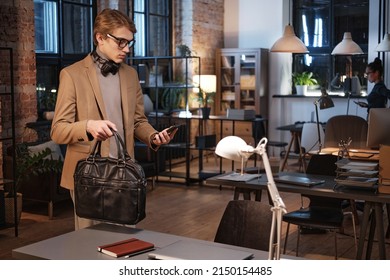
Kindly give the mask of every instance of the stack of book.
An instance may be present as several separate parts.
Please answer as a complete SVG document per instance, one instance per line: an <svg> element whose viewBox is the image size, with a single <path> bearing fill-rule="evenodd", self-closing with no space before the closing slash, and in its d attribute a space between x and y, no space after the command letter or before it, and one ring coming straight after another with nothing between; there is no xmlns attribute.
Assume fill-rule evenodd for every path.
<svg viewBox="0 0 390 280"><path fill-rule="evenodd" d="M335 180L338 185L354 187L361 187L369 189L376 190L378 181L378 163L371 161L362 161L352 160L345 158L336 162L337 167L336 172L336 176Z"/></svg>

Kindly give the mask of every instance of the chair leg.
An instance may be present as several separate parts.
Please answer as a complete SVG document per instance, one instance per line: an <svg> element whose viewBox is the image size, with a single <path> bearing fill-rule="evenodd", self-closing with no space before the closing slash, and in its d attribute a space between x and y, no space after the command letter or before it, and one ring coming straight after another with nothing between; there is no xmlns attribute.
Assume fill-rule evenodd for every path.
<svg viewBox="0 0 390 280"><path fill-rule="evenodd" d="M386 203L387 216L388 222L388 226L386 232L385 237L388 238L390 237L390 203Z"/></svg>
<svg viewBox="0 0 390 280"><path fill-rule="evenodd" d="M298 253L300 238L300 231L301 227L299 225L298 228L298 232L297 230L298 234L297 236L296 251L296 255L298 258Z"/></svg>
<svg viewBox="0 0 390 280"><path fill-rule="evenodd" d="M335 228L334 233L334 239L335 247L334 245L335 251L335 260L339 259L338 258L337 253L337 231Z"/></svg>
<svg viewBox="0 0 390 280"><path fill-rule="evenodd" d="M356 254L357 252L357 239L356 226L355 217L353 212L344 212L344 215L351 215L352 222L353 228L354 241L355 249Z"/></svg>
<svg viewBox="0 0 390 280"><path fill-rule="evenodd" d="M284 246L283 253L284 254L286 253L286 249L287 245L288 237L290 225L290 223L287 223L286 233Z"/></svg>

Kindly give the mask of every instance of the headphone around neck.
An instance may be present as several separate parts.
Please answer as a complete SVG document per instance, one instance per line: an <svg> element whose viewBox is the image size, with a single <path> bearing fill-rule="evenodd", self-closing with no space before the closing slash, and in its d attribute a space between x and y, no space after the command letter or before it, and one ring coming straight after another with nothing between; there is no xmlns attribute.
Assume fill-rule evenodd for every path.
<svg viewBox="0 0 390 280"><path fill-rule="evenodd" d="M91 54L93 56L94 62L96 62L101 71L101 74L105 77L110 73L114 75L118 72L120 65L119 63L115 63L114 61L105 59L103 58L94 50Z"/></svg>

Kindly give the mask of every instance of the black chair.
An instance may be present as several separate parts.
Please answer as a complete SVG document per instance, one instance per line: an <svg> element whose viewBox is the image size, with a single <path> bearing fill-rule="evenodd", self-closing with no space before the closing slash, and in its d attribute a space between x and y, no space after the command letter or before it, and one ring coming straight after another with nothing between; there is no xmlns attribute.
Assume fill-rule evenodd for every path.
<svg viewBox="0 0 390 280"><path fill-rule="evenodd" d="M231 200L228 204L221 219L214 241L220 243L267 251L269 250L269 243L272 220L271 206L261 202L249 200Z"/></svg>
<svg viewBox="0 0 390 280"><path fill-rule="evenodd" d="M305 207L302 205L300 209L288 213L283 216L283 221L287 222L286 234L283 252L285 255L288 239L290 224L298 225L296 251L296 256L298 256L298 252L301 230L304 228L326 230L330 230L334 232L335 252L335 259L337 259L337 230L343 231L344 215L348 214L351 215L352 219L355 243L355 249L357 244L356 237L356 230L353 212L343 212L342 204L342 200L340 199L327 198L314 196L304 196L310 199L309 206ZM307 174L330 175L335 175L337 156L329 155L312 155L307 168Z"/></svg>
<svg viewBox="0 0 390 280"><path fill-rule="evenodd" d="M142 167L144 171L146 178L151 178L151 188L153 191L155 184L156 178L160 172L165 171L165 154L158 151L156 152L150 149L146 144L136 141L134 148L134 154L137 161Z"/></svg>
<svg viewBox="0 0 390 280"><path fill-rule="evenodd" d="M264 124L264 120L254 120L252 123L252 137L254 138L255 144L256 146L260 141L263 137L267 137L266 129ZM280 155L281 157L283 156L285 152L285 148L288 144L287 142L277 141L273 141L268 139L267 146L267 147L271 147L275 148L276 147L281 149ZM262 118L261 115L258 115L257 118Z"/></svg>

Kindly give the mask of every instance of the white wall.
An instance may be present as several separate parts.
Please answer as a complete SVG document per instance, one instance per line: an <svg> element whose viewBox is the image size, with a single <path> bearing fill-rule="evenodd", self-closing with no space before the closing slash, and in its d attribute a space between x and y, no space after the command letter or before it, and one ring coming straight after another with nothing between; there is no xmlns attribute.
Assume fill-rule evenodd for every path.
<svg viewBox="0 0 390 280"><path fill-rule="evenodd" d="M271 48L272 44L282 35L285 26L289 21L289 0L225 0L225 16L224 23L225 47L234 48ZM270 53L269 76L269 138L289 141L290 137L289 133L282 133L275 128L279 126L293 123L296 121L309 121L312 119L314 108L313 102L316 98L272 98L273 95L287 95L291 93L292 54ZM379 0L370 0L370 18L376 18L370 22L370 33L369 56L370 62L377 54L373 50L377 43L377 21ZM335 107L330 109L320 111L320 121L324 122L334 115L346 114L347 106L347 99L335 99ZM366 118L366 110L356 106L351 99L350 103L349 114L358 115Z"/></svg>

